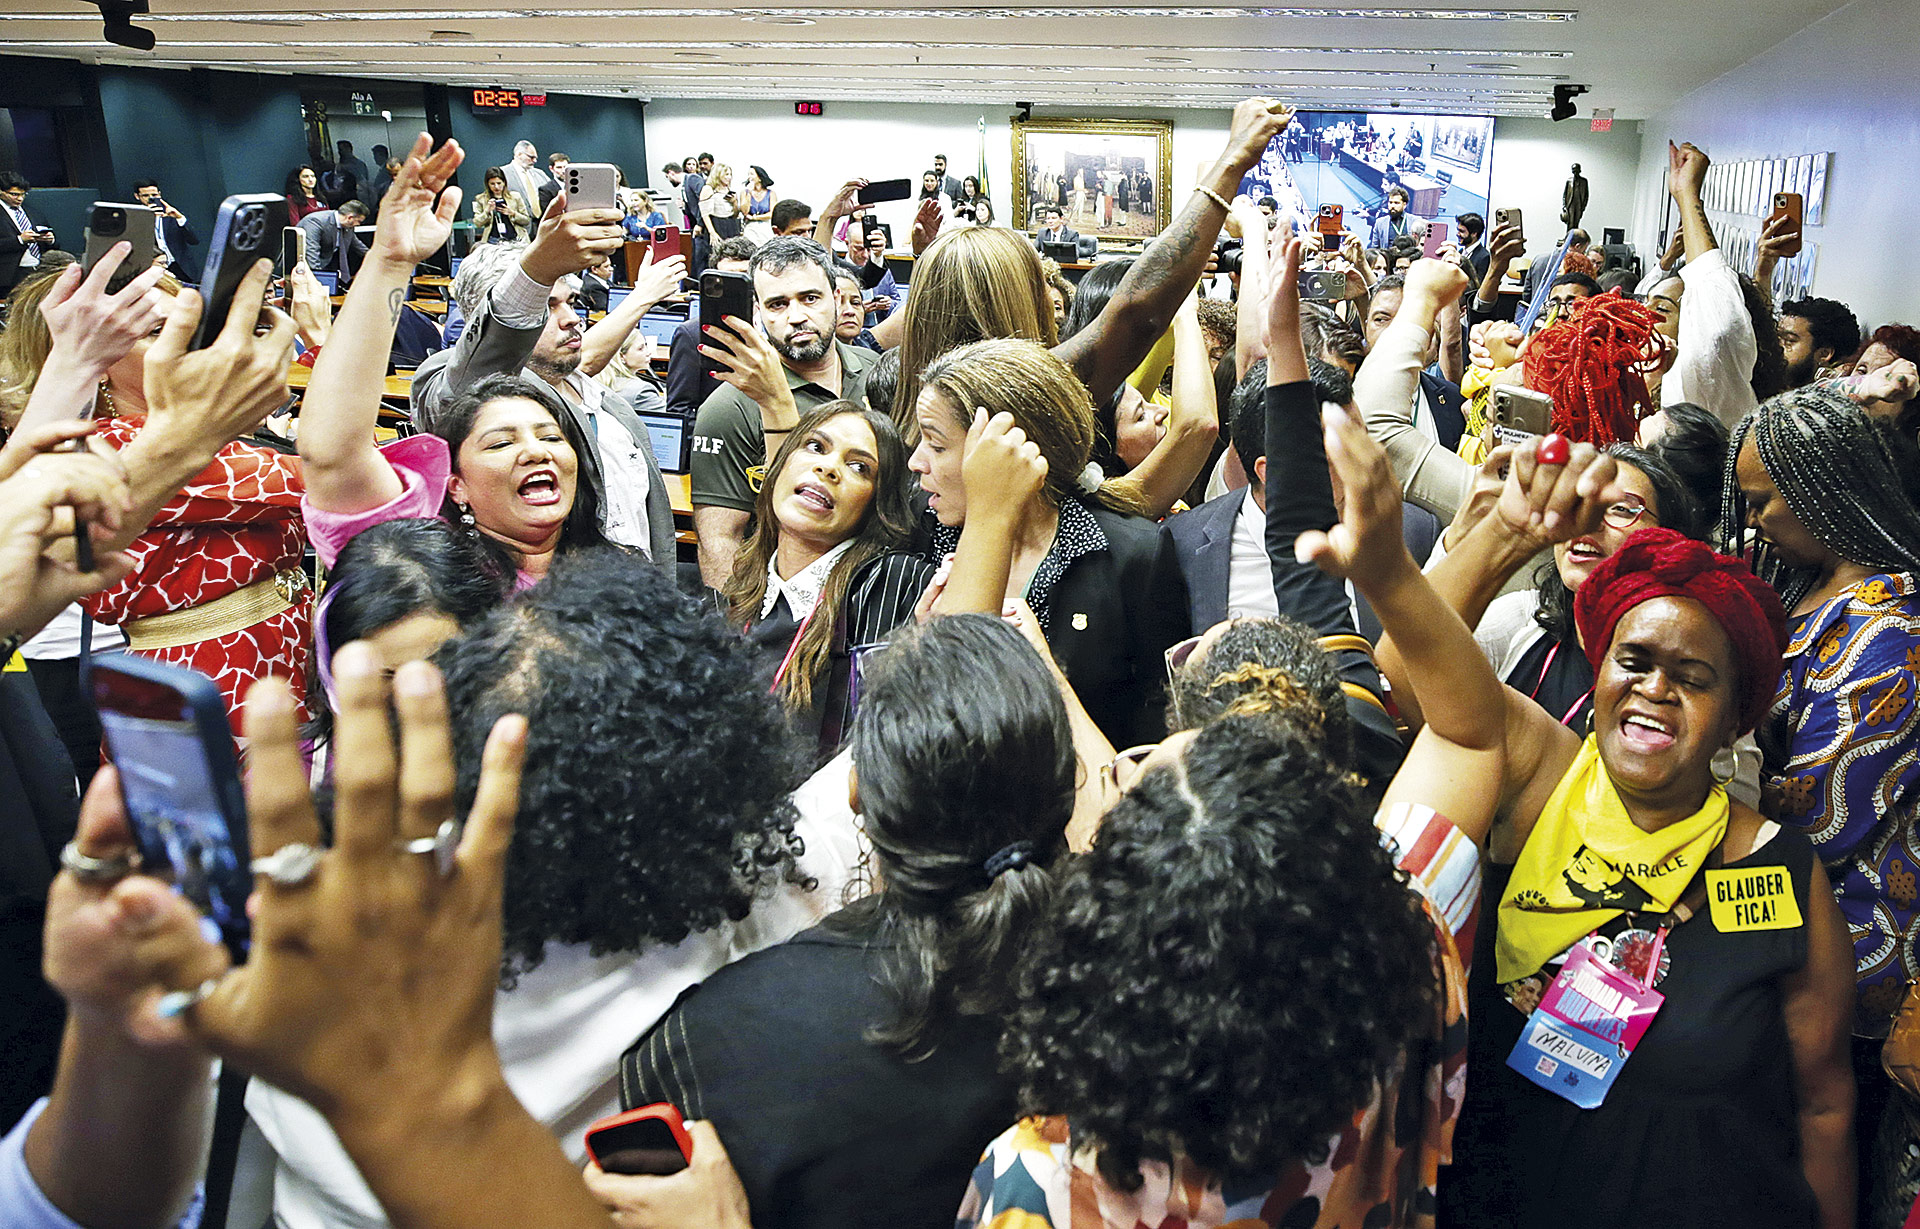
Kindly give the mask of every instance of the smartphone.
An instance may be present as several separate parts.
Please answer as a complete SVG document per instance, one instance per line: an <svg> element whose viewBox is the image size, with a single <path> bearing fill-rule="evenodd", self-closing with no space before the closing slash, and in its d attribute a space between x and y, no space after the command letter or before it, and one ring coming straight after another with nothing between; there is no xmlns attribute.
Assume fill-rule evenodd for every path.
<svg viewBox="0 0 1920 1229"><path fill-rule="evenodd" d="M855 200L858 205L867 206L879 203L909 199L913 192L913 181L904 178L870 182L867 186L858 190Z"/></svg>
<svg viewBox="0 0 1920 1229"><path fill-rule="evenodd" d="M296 226L283 227L281 234L281 247L279 263L279 272L282 277L290 276L294 266L305 262L305 233Z"/></svg>
<svg viewBox="0 0 1920 1229"><path fill-rule="evenodd" d="M610 1173L663 1175L678 1172L691 1163L692 1142L679 1111L669 1103L656 1103L602 1119L589 1126L583 1138L587 1152L603 1171Z"/></svg>
<svg viewBox="0 0 1920 1229"><path fill-rule="evenodd" d="M134 278L152 266L159 254L155 228L155 212L144 204L95 201L91 206L85 231L84 267L89 273L115 244L124 240L131 244L132 250L109 281L108 292L115 293Z"/></svg>
<svg viewBox="0 0 1920 1229"><path fill-rule="evenodd" d="M1321 237L1322 251L1338 251L1343 230L1343 206L1339 204L1323 204L1319 207L1316 228Z"/></svg>
<svg viewBox="0 0 1920 1229"><path fill-rule="evenodd" d="M731 316L750 323L754 320L755 299L751 277L748 273L708 270L702 273L700 281L700 297L701 345L724 345L728 334L721 326L722 318ZM711 373L722 369L712 357L703 355L703 368ZM721 330L717 335L704 332L707 325Z"/></svg>
<svg viewBox="0 0 1920 1229"><path fill-rule="evenodd" d="M87 690L99 718L109 758L118 771L127 816L145 872L168 881L204 914L237 962L245 959L251 935L245 904L253 887L243 791L225 702L210 678L198 672L130 654L92 656L86 669Z"/></svg>
<svg viewBox="0 0 1920 1229"><path fill-rule="evenodd" d="M1302 299L1319 302L1335 303L1343 301L1348 297L1349 289L1348 274L1341 271L1324 271L1302 271L1299 276L1299 292Z"/></svg>
<svg viewBox="0 0 1920 1229"><path fill-rule="evenodd" d="M1781 255L1788 257L1798 256L1802 252L1803 198L1800 193L1780 192L1773 195L1773 210L1767 222L1784 216L1792 219L1792 227L1780 250Z"/></svg>
<svg viewBox="0 0 1920 1229"><path fill-rule="evenodd" d="M1423 255L1427 258L1437 258L1447 242L1449 229L1448 223L1440 220L1430 220L1423 247Z"/></svg>
<svg viewBox="0 0 1920 1229"><path fill-rule="evenodd" d="M682 228L671 225L664 225L654 230L651 242L651 262L657 264L673 257L682 255Z"/></svg>
<svg viewBox="0 0 1920 1229"><path fill-rule="evenodd" d="M1524 237L1522 211L1519 207L1512 208L1499 208L1494 211L1494 222L1496 227L1509 226Z"/></svg>
<svg viewBox="0 0 1920 1229"><path fill-rule="evenodd" d="M1497 443L1519 444L1529 437L1546 435L1551 428L1553 401L1550 395L1515 385L1498 385L1493 388L1490 417Z"/></svg>
<svg viewBox="0 0 1920 1229"><path fill-rule="evenodd" d="M240 283L257 259L272 255L272 236L286 229L288 214L286 198L278 194L238 194L227 197L220 207L209 242L209 254L199 287L204 303L202 315L188 348L197 350L210 344L223 328Z"/></svg>
<svg viewBox="0 0 1920 1229"><path fill-rule="evenodd" d="M569 211L591 209L620 210L617 195L617 172L613 164L570 163L561 173Z"/></svg>

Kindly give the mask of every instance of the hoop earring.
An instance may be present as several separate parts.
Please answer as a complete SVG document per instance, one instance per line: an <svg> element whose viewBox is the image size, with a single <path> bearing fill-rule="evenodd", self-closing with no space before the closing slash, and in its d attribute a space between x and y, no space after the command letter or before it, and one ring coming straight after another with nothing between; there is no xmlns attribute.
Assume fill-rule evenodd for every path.
<svg viewBox="0 0 1920 1229"><path fill-rule="evenodd" d="M1738 757L1730 744L1717 750L1710 761L1710 772L1716 784L1722 787L1726 786L1738 773Z"/></svg>

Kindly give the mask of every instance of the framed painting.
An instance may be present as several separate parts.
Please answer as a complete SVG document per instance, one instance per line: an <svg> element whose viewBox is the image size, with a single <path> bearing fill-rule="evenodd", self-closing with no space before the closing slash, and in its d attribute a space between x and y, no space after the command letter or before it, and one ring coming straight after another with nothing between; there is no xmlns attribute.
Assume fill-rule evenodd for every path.
<svg viewBox="0 0 1920 1229"><path fill-rule="evenodd" d="M1019 183L1014 195L1014 227L1038 230L1040 209L1054 205L1063 211L1065 228L1103 240L1149 240L1171 221L1171 122L1115 119L1043 118L1012 122L1013 164Z"/></svg>

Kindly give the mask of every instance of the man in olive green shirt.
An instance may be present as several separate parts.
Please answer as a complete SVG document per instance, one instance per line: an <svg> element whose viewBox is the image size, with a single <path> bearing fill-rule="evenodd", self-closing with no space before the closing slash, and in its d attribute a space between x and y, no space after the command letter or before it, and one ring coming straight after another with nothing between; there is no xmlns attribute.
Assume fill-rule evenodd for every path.
<svg viewBox="0 0 1920 1229"><path fill-rule="evenodd" d="M799 415L835 399L863 400L865 374L877 356L834 339L837 311L830 260L824 249L810 239L778 236L757 250L750 267L761 329L778 357ZM699 408L692 446L691 494L702 578L709 587L720 588L731 573L734 557L746 535L769 455L760 406L736 385L737 376L723 367L719 375L723 383ZM714 347L725 342L709 336L701 344Z"/></svg>

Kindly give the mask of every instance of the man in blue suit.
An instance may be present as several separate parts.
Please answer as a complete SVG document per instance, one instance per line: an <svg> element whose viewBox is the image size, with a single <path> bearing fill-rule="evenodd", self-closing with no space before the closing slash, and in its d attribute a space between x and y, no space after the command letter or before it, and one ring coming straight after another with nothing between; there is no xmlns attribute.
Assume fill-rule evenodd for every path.
<svg viewBox="0 0 1920 1229"><path fill-rule="evenodd" d="M158 249L165 261L168 272L186 284L196 284L201 276L201 262L191 250L199 245L199 237L185 215L163 199L162 193L155 180L138 180L134 186L135 199L155 213L155 236Z"/></svg>
<svg viewBox="0 0 1920 1229"><path fill-rule="evenodd" d="M1368 246L1378 249L1385 249L1397 238L1414 235L1412 219L1406 213L1410 198L1407 191L1403 186L1395 185L1388 189L1386 196L1387 213L1373 220Z"/></svg>

